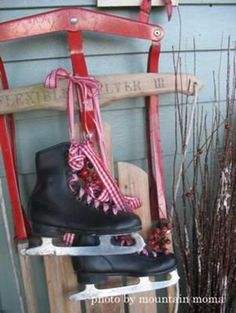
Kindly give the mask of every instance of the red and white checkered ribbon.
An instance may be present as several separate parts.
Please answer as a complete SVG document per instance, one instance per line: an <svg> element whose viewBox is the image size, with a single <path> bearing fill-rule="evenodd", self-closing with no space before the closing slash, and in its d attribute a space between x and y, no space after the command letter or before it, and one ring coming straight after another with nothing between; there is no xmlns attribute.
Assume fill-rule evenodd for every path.
<svg viewBox="0 0 236 313"><path fill-rule="evenodd" d="M75 234L73 233L65 233L63 237L63 239L64 243L68 246L72 246L73 243L75 238Z"/></svg>
<svg viewBox="0 0 236 313"><path fill-rule="evenodd" d="M45 86L49 88L56 88L58 79L68 79L67 102L67 108L70 131L70 135L72 144L69 150L69 164L73 171L72 177L70 178L69 185L70 188L73 192L73 185L77 182L79 182L79 177L78 172L84 167L86 158L92 163L102 183L103 188L98 197L96 192L97 184L91 184L83 189L81 186L78 197L82 198L86 193L87 199L87 203L91 204L92 199L96 208L102 205L104 211L110 210L110 207L115 215L119 211L131 211L141 206L140 200L134 197L124 196L120 191L117 185L107 170L107 161L106 154L100 109L98 101L98 95L100 88L99 82L93 77L82 77L68 73L65 69L60 68L53 71L46 77ZM92 100L94 115L94 124L97 132L98 144L100 149L102 160L97 156L91 147L89 141L79 144L76 141L74 111L74 87L78 99L80 112L87 111L86 104ZM71 233L65 233L63 240L68 245L72 245L75 235ZM84 131L89 139L91 135L84 124L85 128Z"/></svg>
<svg viewBox="0 0 236 313"><path fill-rule="evenodd" d="M74 114L74 94L76 93L78 100L79 109L83 117L83 125L84 129L83 130L86 138L91 138L93 134L88 128L86 114L89 111L93 111L93 121L94 127L93 132L96 130L98 145L104 163L108 166L106 147L104 139L104 134L101 115L98 99L98 95L101 88L101 83L91 76L82 77L68 73L65 69L59 68L60 69L53 70L47 77L45 81L45 86L49 88L56 88L58 79L68 79L67 100L67 106L68 116L70 131L70 136L72 141L76 139L75 129Z"/></svg>
<svg viewBox="0 0 236 313"><path fill-rule="evenodd" d="M71 74L62 68L57 68L59 69L54 70L46 77L45 84L46 87L52 89L57 87L57 83L58 79L68 79L67 100L67 104L69 123L71 139L73 140L75 139L74 118L74 88L78 98L78 102L80 111L86 110L86 105L90 100L97 99L101 85L94 77L79 77L81 76Z"/></svg>
<svg viewBox="0 0 236 313"><path fill-rule="evenodd" d="M103 189L97 198L91 184L86 190L91 199L97 200L101 204L105 204L104 210L110 209L107 207L107 203L113 203L112 208L113 213L115 214L119 211L132 211L137 208L141 206L141 202L137 197L124 196L121 192L119 188L107 170L100 158L99 158L91 147L89 140L79 144L73 141L69 150L69 164L73 171L76 172L81 171L85 165L84 162L86 158L93 166L101 181L103 185ZM69 184L73 184L77 179L73 177ZM96 188L96 185L93 186Z"/></svg>

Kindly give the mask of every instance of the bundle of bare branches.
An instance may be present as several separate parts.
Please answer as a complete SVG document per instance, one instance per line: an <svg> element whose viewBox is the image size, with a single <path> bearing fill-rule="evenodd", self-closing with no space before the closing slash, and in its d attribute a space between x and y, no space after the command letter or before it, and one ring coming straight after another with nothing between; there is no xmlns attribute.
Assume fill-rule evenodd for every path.
<svg viewBox="0 0 236 313"><path fill-rule="evenodd" d="M226 80L218 75L218 82L214 75L215 98L212 108L211 120L209 123L209 112L205 114L205 109L199 105L194 108L189 104L190 100L176 95L176 139L173 178L173 195L172 212L175 235L175 249L179 257L182 269L188 303L185 307L187 312L208 313L226 313L233 312L233 302L236 296L236 192L236 116L234 110L236 83L236 67L235 56L231 57L230 48L227 53L227 69ZM219 97L222 81L226 81L226 100L221 101ZM179 72L181 68L181 62L178 56L175 60L175 72Z"/></svg>

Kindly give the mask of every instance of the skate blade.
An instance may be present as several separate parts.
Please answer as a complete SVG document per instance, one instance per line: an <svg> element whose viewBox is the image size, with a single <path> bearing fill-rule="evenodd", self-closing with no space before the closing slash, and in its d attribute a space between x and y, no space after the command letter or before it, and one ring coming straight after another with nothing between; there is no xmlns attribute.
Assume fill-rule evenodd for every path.
<svg viewBox="0 0 236 313"><path fill-rule="evenodd" d="M162 281L156 282L151 281L148 277L139 277L139 283L135 285L131 285L127 286L113 288L101 289L96 288L96 286L92 284L86 285L85 290L75 294L71 295L69 298L70 301L77 301L91 299L107 297L118 296L124 295L155 290L166 288L171 286L177 284L179 280L179 276L177 270L175 270L169 273L170 279Z"/></svg>
<svg viewBox="0 0 236 313"><path fill-rule="evenodd" d="M131 246L125 246L113 245L111 242L112 235L103 235L99 237L100 241L100 244L96 246L83 246L79 247L61 246L57 246L53 244L52 238L42 238L42 244L36 247L25 249L23 249L19 252L23 255L35 256L54 255L61 256L65 255L76 256L80 255L81 256L106 255L112 255L129 254L139 252L144 248L145 244L144 240L139 233L133 233L131 238L135 239L135 244Z"/></svg>

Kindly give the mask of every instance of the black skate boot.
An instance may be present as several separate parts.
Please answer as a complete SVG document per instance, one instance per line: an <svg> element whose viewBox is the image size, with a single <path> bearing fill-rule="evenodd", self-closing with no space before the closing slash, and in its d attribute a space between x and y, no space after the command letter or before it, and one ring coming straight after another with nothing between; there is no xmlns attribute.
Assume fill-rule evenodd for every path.
<svg viewBox="0 0 236 313"><path fill-rule="evenodd" d="M88 200L87 196L83 189L78 182L76 184L77 194L75 195L68 186L68 182L71 177L71 168L68 164L68 152L70 147L70 143L62 143L36 153L36 160L37 182L30 199L30 211L32 226L32 233L36 236L53 238L62 236L66 233L79 233L95 235L110 235L125 234L135 232L141 229L141 222L138 216L132 213L119 211L115 214L109 210L105 212L101 207L95 207L95 201ZM28 250L27 254L36 255L34 254L69 254L68 252L51 251L50 240L44 238L44 246L41 251ZM102 239L101 243L104 247L100 253L107 249L110 236L101 236ZM136 239L140 242L134 246L135 251L140 250L144 244L141 236L136 235ZM79 252L83 255L87 255L87 248L84 250L69 253L71 255L78 255ZM99 251L91 249L89 255L97 254ZM105 252L105 254L110 253L115 253L114 248ZM75 247L70 248L75 250Z"/></svg>
<svg viewBox="0 0 236 313"><path fill-rule="evenodd" d="M146 247L142 252L123 255L91 256L84 256L72 257L73 266L77 274L79 284L86 285L85 290L71 296L70 299L74 301L103 297L120 295L159 289L167 287L177 283L179 278L176 269L176 259L172 253L166 255L162 253L155 253L152 251L148 251ZM109 276L120 276L139 277L140 281L138 285L133 285L118 287L110 289L99 289L95 287L95 284L104 283ZM94 245L98 238L90 236L80 236L80 244ZM150 281L149 276L154 276L166 273L170 273L172 277L168 280L160 281Z"/></svg>

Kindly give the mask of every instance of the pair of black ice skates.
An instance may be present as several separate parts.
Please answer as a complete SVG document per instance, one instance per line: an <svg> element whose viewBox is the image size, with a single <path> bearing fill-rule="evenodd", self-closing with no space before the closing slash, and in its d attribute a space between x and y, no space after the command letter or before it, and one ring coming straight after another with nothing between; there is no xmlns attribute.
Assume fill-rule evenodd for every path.
<svg viewBox="0 0 236 313"><path fill-rule="evenodd" d="M23 253L29 255L71 255L73 266L76 271L79 283L86 286L84 290L71 296L70 300L81 300L107 296L111 296L164 288L177 283L178 277L175 258L173 254L154 253L145 247L145 243L139 233L142 227L140 218L134 213L119 211L115 214L109 208L104 211L101 202L97 202L86 194L82 185L78 181L75 186L76 194L69 189L68 182L74 174L68 162L70 143L65 142L36 153L36 162L37 182L30 199L30 210L32 226L32 233L35 238L41 238L41 244L31 244ZM108 289L99 289L94 286L103 282L110 276L132 276L141 278L137 285L119 287ZM150 281L149 277L164 273L171 273L171 278L163 281ZM70 245L62 244L65 233L74 234ZM119 239L121 235L128 238L126 243L121 243ZM84 169L79 175L89 176ZM88 168L92 168L92 164L88 164ZM113 206L112 202L107 205ZM93 177L97 175L93 173Z"/></svg>

